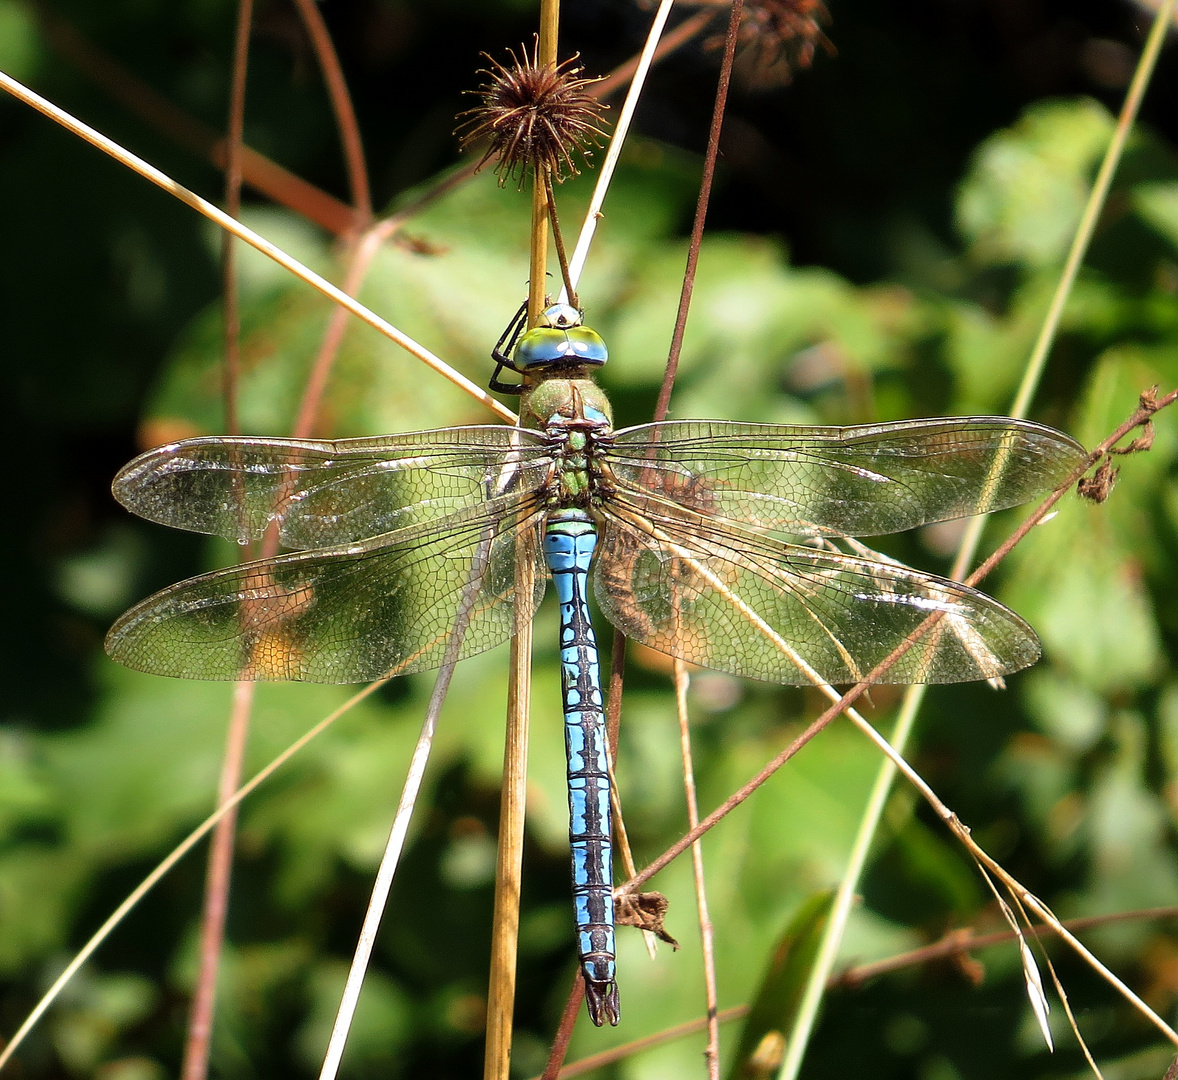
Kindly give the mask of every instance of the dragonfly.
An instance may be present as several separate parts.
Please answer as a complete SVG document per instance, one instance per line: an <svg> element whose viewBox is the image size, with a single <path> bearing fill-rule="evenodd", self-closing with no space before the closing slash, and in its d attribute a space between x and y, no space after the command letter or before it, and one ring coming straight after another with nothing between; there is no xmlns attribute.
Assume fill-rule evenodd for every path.
<svg viewBox="0 0 1178 1080"><path fill-rule="evenodd" d="M609 355L605 343L568 304L555 304L494 358L518 374L521 409L520 426L472 426L333 441L236 436L194 438L153 448L122 468L112 486L127 509L157 523L248 543L268 538L285 552L190 578L142 600L115 623L105 643L111 657L132 668L164 676L210 680L293 680L346 684L437 668L502 644L534 615L550 575L558 598L576 936L590 1019L598 1026L620 1020L615 958L609 766L598 655L588 596L617 631L662 653L732 675L781 684L856 684L889 657L877 681L905 684L994 680L1032 664L1041 652L1035 633L1019 616L978 590L879 556L849 541L1013 506L1065 482L1084 458L1082 446L1053 428L1002 417L937 418L849 427L790 426L710 420L672 420L614 430L609 402L593 376Z"/></svg>

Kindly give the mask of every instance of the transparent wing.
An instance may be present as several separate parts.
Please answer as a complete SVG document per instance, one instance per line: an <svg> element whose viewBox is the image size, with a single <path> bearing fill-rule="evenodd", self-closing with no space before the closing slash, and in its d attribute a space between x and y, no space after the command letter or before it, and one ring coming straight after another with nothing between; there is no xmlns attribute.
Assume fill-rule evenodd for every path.
<svg viewBox="0 0 1178 1080"><path fill-rule="evenodd" d="M896 564L789 544L655 500L606 507L595 575L595 596L608 619L628 637L690 662L745 677L789 684L858 682L935 614L941 617L878 681L890 683L944 683L994 678L1032 664L1041 652L1033 630L1018 616L977 590Z"/></svg>
<svg viewBox="0 0 1178 1080"><path fill-rule="evenodd" d="M1084 449L1066 435L1036 424L991 416L908 421L861 427L797 427L706 421L669 422L624 429L616 434L607 460L621 490L648 492L694 510L742 521L756 528L807 536L839 534L866 536L898 532L928 523L1017 505L1060 484L1083 458Z"/></svg>
<svg viewBox="0 0 1178 1080"><path fill-rule="evenodd" d="M273 522L278 525L281 544L296 549L340 545L390 532L407 525L434 520L507 492L536 490L546 479L551 460L541 433L502 426L478 426L373 438L327 441L223 437L198 438L159 447L136 458L120 471L113 484L114 497L135 514L162 524L245 542L262 537Z"/></svg>
<svg viewBox="0 0 1178 1080"><path fill-rule="evenodd" d="M544 510L535 496L512 495L438 521L407 527L350 547L283 555L195 577L152 595L122 616L107 635L106 650L119 663L153 674L208 680L295 680L328 683L350 683L432 668L488 649L511 637L523 622L530 619L543 594L545 578L539 553ZM516 584L516 554L528 576Z"/></svg>

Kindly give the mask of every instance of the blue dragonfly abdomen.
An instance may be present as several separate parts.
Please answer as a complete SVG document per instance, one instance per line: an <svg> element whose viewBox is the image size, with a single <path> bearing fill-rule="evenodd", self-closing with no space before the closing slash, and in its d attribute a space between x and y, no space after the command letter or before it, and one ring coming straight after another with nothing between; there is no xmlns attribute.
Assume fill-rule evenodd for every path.
<svg viewBox="0 0 1178 1080"><path fill-rule="evenodd" d="M573 890L578 945L590 1014L596 1024L619 1022L619 1005L615 974L614 918L612 891L612 867L610 787L598 651L587 604L588 574L597 539L597 526L585 510L567 509L550 513L544 535L544 554L560 604L560 646L567 760Z"/></svg>

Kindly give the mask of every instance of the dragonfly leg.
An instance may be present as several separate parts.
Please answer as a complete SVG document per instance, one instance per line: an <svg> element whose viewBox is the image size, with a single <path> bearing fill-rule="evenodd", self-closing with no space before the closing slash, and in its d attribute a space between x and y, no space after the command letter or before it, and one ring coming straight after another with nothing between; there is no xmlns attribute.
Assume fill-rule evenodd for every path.
<svg viewBox="0 0 1178 1080"><path fill-rule="evenodd" d="M562 511L550 518L544 541L545 554L560 601L562 681L568 773L573 891L578 943L590 1017L595 1025L617 1024L620 1017L615 965L610 796L605 727L597 647L586 602L587 574L596 541L596 527L586 514L579 511Z"/></svg>
<svg viewBox="0 0 1178 1080"><path fill-rule="evenodd" d="M527 326L528 300L525 300L511 320L491 352L491 357L497 364L489 383L489 388L494 392L510 394L520 394L524 385L505 383L498 378L504 368L519 373L511 356L515 346Z"/></svg>

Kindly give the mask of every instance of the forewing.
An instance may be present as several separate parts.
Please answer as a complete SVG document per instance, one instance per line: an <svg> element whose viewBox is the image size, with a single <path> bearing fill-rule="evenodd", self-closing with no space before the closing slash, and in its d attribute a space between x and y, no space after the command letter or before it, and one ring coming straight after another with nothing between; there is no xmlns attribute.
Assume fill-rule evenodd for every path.
<svg viewBox="0 0 1178 1080"><path fill-rule="evenodd" d="M282 545L297 549L340 545L384 534L405 526L435 520L504 493L535 490L547 477L550 458L540 433L501 426L478 426L373 438L327 441L223 437L198 438L159 447L139 456L118 472L112 487L117 500L136 514L162 524L244 542L262 537L274 522Z"/></svg>
<svg viewBox="0 0 1178 1080"><path fill-rule="evenodd" d="M157 675L210 680L290 680L329 683L351 683L427 669L489 649L512 636L532 616L546 584L539 555L543 513L535 496L505 496L437 522L411 526L351 547L283 555L195 577L153 595L123 615L107 635L106 648L115 661ZM517 553L525 576L517 590Z"/></svg>
<svg viewBox="0 0 1178 1080"><path fill-rule="evenodd" d="M653 499L645 506L607 507L598 552L594 591L605 616L628 637L693 663L745 677L789 684L857 682L910 637L916 640L877 681L889 683L946 683L996 678L1034 663L1040 652L1033 630L1017 615L975 589L891 563L788 544L683 510L669 512Z"/></svg>
<svg viewBox="0 0 1178 1080"><path fill-rule="evenodd" d="M908 421L860 427L799 427L706 421L669 422L626 429L616 434L607 461L620 489L644 491L697 511L735 519L757 528L803 536L832 535L867 536L902 531L930 522L971 515L1017 505L1063 482L1084 457L1083 447L1058 431L1027 422L991 416Z"/></svg>

